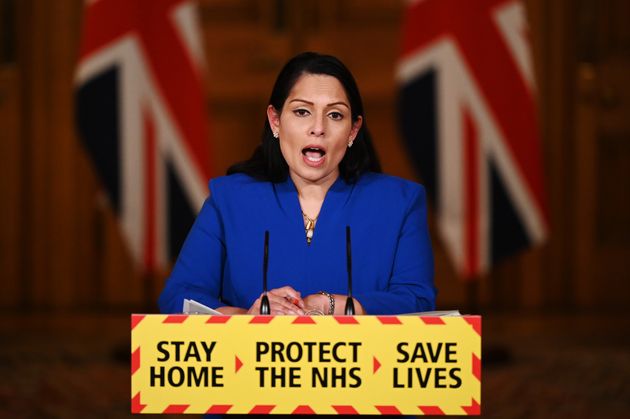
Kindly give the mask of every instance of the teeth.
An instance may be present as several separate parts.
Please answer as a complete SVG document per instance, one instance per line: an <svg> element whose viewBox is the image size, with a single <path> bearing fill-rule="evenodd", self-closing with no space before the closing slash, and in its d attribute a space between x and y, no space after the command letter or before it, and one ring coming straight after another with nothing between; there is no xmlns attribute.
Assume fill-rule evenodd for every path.
<svg viewBox="0 0 630 419"><path fill-rule="evenodd" d="M314 153L318 153L322 155L326 154L324 153L326 152L322 149L316 147L310 148L310 147L308 148L304 148L302 151L303 154Z"/></svg>
<svg viewBox="0 0 630 419"><path fill-rule="evenodd" d="M307 160L308 160L312 162L316 162L320 161L323 157L324 156L316 157L308 155L306 156Z"/></svg>
<svg viewBox="0 0 630 419"><path fill-rule="evenodd" d="M317 163L321 161L324 157L326 153L325 152L325 151L317 147L307 147L302 150L302 153L306 158L309 162Z"/></svg>

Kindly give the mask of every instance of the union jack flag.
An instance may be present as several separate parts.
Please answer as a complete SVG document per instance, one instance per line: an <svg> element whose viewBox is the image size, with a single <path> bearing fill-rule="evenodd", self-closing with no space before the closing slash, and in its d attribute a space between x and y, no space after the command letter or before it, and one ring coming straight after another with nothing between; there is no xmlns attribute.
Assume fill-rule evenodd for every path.
<svg viewBox="0 0 630 419"><path fill-rule="evenodd" d="M203 84L204 59L195 5L189 0L88 0L85 7L82 38L76 81L76 113L80 135L102 182L112 207L116 213L133 258L141 269L150 272L165 268L179 249L207 193L206 183L210 173L208 145L208 129Z"/></svg>
<svg viewBox="0 0 630 419"><path fill-rule="evenodd" d="M397 70L397 78L401 88L399 104L403 136L435 206L438 230L459 274L465 278L473 278L487 271L494 262L521 249L543 241L548 233L536 110L534 72L530 51L525 10L521 2L512 0L417 0L409 5L404 23L402 54Z"/></svg>

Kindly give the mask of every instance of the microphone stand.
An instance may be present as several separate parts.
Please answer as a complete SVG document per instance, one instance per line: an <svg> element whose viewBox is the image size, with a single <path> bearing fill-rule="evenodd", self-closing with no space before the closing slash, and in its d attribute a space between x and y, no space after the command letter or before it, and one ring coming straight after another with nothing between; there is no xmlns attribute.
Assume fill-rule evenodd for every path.
<svg viewBox="0 0 630 419"><path fill-rule="evenodd" d="M263 271L263 296L261 297L260 314L263 315L270 315L270 305L269 300L267 296L267 279L268 263L269 241L269 231L265 231L264 248Z"/></svg>
<svg viewBox="0 0 630 419"><path fill-rule="evenodd" d="M346 226L346 240L347 262L348 284L348 296L346 301L345 310L345 315L355 315L355 311L354 304L352 296L352 268L351 245L351 235L350 226Z"/></svg>

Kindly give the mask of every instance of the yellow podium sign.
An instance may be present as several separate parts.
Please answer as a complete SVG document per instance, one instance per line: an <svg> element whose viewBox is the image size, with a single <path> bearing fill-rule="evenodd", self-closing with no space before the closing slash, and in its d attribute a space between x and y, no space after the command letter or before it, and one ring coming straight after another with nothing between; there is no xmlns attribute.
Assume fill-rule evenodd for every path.
<svg viewBox="0 0 630 419"><path fill-rule="evenodd" d="M435 317L409 316L281 316L131 315L132 339L131 392L133 413L202 413L289 414L293 413L330 414L429 414L480 415L481 361L481 316Z"/></svg>

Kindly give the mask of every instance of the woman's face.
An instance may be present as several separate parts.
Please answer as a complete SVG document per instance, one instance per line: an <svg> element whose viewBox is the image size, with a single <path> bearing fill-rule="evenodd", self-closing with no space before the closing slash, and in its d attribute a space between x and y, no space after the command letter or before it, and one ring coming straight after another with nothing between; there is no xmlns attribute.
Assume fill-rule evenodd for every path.
<svg viewBox="0 0 630 419"><path fill-rule="evenodd" d="M353 124L349 101L341 84L335 77L324 75L303 74L298 80L289 94L280 113L270 105L267 111L269 122L273 131L278 133L281 152L288 165L292 180L297 184L332 184L339 175L339 164L346 152L349 142L354 140L362 124L361 116Z"/></svg>

